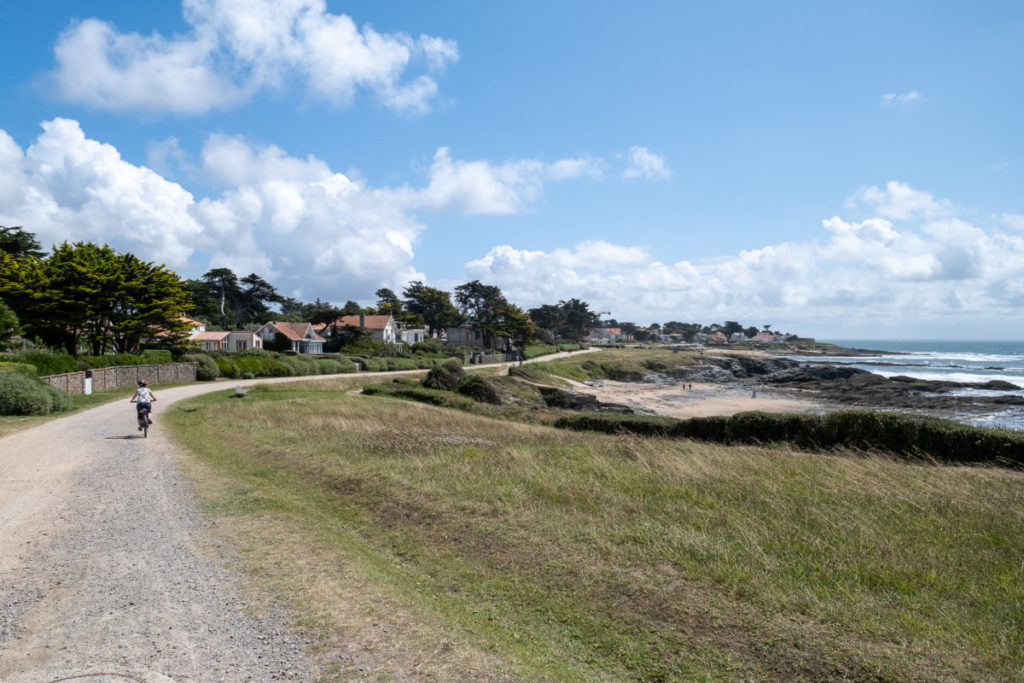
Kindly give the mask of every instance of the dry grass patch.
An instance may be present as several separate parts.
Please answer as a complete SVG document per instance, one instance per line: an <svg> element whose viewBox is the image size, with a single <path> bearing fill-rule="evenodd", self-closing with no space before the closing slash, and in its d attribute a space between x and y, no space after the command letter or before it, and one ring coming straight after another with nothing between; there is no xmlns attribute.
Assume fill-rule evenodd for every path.
<svg viewBox="0 0 1024 683"><path fill-rule="evenodd" d="M340 652L378 653L377 676L548 679L1006 680L1023 672L1024 586L1021 474L1002 470L916 466L879 457L814 456L782 449L728 448L678 441L570 433L394 400L352 396L327 385L257 389L241 402L204 396L167 415L180 438L225 485L202 494L210 514L226 519L262 583L291 602L323 645L324 656L342 677L352 674Z"/></svg>

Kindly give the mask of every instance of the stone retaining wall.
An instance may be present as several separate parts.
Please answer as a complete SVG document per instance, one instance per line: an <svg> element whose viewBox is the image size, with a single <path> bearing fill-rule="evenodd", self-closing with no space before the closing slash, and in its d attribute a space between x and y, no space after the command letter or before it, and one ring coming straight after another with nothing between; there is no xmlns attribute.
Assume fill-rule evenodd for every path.
<svg viewBox="0 0 1024 683"><path fill-rule="evenodd" d="M73 395L85 394L86 374L91 373L93 393L122 388L136 388L138 379L147 379L152 388L164 384L192 382L196 380L196 362L186 363L158 364L127 366L119 366L41 377L44 381Z"/></svg>

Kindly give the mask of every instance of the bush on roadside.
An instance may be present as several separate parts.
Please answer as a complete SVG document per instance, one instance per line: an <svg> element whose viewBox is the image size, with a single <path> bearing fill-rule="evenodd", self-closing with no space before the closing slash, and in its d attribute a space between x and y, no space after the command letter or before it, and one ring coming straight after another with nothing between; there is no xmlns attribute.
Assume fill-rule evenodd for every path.
<svg viewBox="0 0 1024 683"><path fill-rule="evenodd" d="M528 345L523 349L523 353L526 359L530 359L545 355L553 354L559 351L558 346L543 344L537 344L535 345Z"/></svg>
<svg viewBox="0 0 1024 683"><path fill-rule="evenodd" d="M45 415L55 411L66 411L71 405L70 396L65 392L19 372L0 372L0 414L11 415Z"/></svg>
<svg viewBox="0 0 1024 683"><path fill-rule="evenodd" d="M220 369L215 361L209 356L205 354L188 354L183 357L184 362L192 362L196 363L197 371L197 379L201 381L210 381L214 380L220 376Z"/></svg>
<svg viewBox="0 0 1024 683"><path fill-rule="evenodd" d="M74 372L78 369L74 357L64 352L44 352L37 351L14 354L10 359L16 362L27 363L35 367L39 376L53 375Z"/></svg>
<svg viewBox="0 0 1024 683"><path fill-rule="evenodd" d="M71 395L67 392L51 385L45 384L43 388L49 394L52 405L51 412L63 412L69 410L72 406L72 400Z"/></svg>
<svg viewBox="0 0 1024 683"><path fill-rule="evenodd" d="M35 366L27 363L15 362L0 362L0 372L8 372L17 373L33 379L38 378L38 374Z"/></svg>
<svg viewBox="0 0 1024 683"><path fill-rule="evenodd" d="M235 379L239 378L241 373L239 367L231 360L227 358L216 358L215 362L219 369L221 376L228 378Z"/></svg>

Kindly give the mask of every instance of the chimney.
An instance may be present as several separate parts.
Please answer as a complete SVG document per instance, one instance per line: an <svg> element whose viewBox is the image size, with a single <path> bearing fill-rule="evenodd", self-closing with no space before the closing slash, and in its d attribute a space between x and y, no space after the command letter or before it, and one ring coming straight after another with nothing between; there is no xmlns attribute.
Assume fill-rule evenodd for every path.
<svg viewBox="0 0 1024 683"><path fill-rule="evenodd" d="M364 313L360 313L359 318L359 326L361 327L365 327L365 315Z"/></svg>

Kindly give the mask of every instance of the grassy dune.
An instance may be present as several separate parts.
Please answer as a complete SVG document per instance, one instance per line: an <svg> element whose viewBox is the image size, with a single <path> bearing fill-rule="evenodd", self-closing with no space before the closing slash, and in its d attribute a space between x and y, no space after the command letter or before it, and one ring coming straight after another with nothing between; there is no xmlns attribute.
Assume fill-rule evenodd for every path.
<svg viewBox="0 0 1024 683"><path fill-rule="evenodd" d="M315 643L328 679L695 680L1012 680L1024 677L1024 474L1000 469L918 466L879 457L810 455L790 450L715 446L684 441L577 433L385 398L351 395L358 378L257 387L240 401L222 392L188 401L163 415L182 445L196 455L185 462L216 533L230 539L260 592L285 600Z"/></svg>

